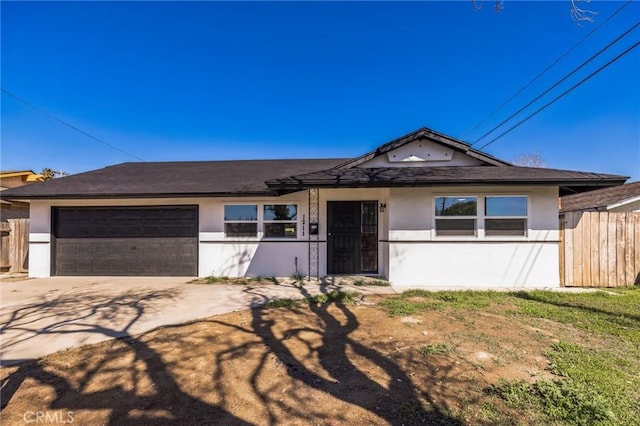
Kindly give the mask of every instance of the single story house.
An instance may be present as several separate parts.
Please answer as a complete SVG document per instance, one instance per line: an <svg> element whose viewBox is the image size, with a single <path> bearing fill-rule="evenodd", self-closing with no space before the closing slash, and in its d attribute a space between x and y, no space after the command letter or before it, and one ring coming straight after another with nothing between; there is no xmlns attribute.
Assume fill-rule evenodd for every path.
<svg viewBox="0 0 640 426"><path fill-rule="evenodd" d="M640 181L617 186L582 193L563 196L561 199L560 212L562 213L572 211L598 211L621 212L640 212Z"/></svg>
<svg viewBox="0 0 640 426"><path fill-rule="evenodd" d="M55 275L104 275L265 276L320 276L346 274L378 275L389 279L395 286L534 287L559 287L559 239L558 196L624 184L626 177L608 174L515 166L475 149L468 144L423 127L354 159L311 159L125 163L11 190L4 196L31 201L30 257L29 274L37 278Z"/></svg>

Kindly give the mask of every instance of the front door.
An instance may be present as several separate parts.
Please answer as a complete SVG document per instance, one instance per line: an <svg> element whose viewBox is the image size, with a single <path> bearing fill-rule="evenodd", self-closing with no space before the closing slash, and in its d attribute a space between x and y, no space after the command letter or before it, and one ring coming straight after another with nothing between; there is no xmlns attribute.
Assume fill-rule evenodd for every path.
<svg viewBox="0 0 640 426"><path fill-rule="evenodd" d="M377 234L378 228L377 201L330 201L327 205L328 233L327 237L328 255L328 274L346 274L377 273L378 265L378 238Z"/></svg>

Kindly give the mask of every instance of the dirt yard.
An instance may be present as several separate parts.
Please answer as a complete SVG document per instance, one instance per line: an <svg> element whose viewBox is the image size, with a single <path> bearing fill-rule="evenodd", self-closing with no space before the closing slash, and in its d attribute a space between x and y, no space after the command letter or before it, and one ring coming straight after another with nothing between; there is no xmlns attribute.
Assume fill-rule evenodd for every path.
<svg viewBox="0 0 640 426"><path fill-rule="evenodd" d="M384 298L370 296L353 304L332 303L249 310L210 318L190 324L160 329L146 334L57 353L37 361L2 369L2 425L9 425L42 422L88 425L154 424L293 425L458 424L535 423L535 419L514 410L485 390L502 379L531 381L551 377L544 352L560 338L581 339L581 331L550 321L510 316L508 304L480 310L438 309L394 318L378 303Z"/></svg>

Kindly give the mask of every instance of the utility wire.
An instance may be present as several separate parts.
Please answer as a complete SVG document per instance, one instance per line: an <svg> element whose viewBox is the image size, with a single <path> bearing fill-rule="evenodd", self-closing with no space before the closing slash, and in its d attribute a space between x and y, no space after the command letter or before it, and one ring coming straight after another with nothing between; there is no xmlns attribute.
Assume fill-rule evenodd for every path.
<svg viewBox="0 0 640 426"><path fill-rule="evenodd" d="M580 65L544 91L514 113L487 132L473 142L473 146L502 126L513 118L559 85L608 49L640 25L640 22L638 22L623 33Z"/></svg>
<svg viewBox="0 0 640 426"><path fill-rule="evenodd" d="M45 110L35 105L3 88L0 88L1 92L13 98L35 110L40 112L52 119L84 135L92 139L113 149L133 158L144 162L145 160L118 147L101 139L96 137L61 119Z"/></svg>
<svg viewBox="0 0 640 426"><path fill-rule="evenodd" d="M481 150L512 131L551 105L600 72L635 48L640 44L640 40L633 45L611 60L602 66L582 80L555 98L528 116L478 149Z"/></svg>
<svg viewBox="0 0 640 426"><path fill-rule="evenodd" d="M566 51L531 80L522 87L514 94L501 104L488 115L474 126L472 129L466 131L463 135L467 135L475 130L492 117L500 110L514 99L536 81L550 69L559 62L580 45L589 37L620 12L627 6L632 3L633 0L628 0L625 4L618 9L602 22L598 26L588 33L572 47Z"/></svg>

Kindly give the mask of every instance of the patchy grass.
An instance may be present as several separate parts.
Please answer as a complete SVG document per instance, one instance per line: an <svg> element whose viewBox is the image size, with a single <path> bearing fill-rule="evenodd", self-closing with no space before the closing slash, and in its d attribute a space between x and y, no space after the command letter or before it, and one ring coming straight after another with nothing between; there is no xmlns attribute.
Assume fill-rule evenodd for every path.
<svg viewBox="0 0 640 426"><path fill-rule="evenodd" d="M578 382L558 380L553 381L547 380L541 380L532 384L523 381L509 382L502 381L499 385L490 387L487 393L494 393L504 400L511 406L526 411L540 411L546 415L548 422L558 422L562 424L581 425L608 424L633 424L626 421L621 421L614 413L610 400L590 387Z"/></svg>
<svg viewBox="0 0 640 426"><path fill-rule="evenodd" d="M223 283L225 284L229 282L229 278L225 276L220 277L211 275L203 278L197 278L190 281L187 283L194 284L214 284Z"/></svg>
<svg viewBox="0 0 640 426"><path fill-rule="evenodd" d="M387 298L380 305L386 308L391 316L401 316L408 315L430 310L440 310L448 308L461 308L473 310L477 310L486 308L492 304L504 301L506 296L505 293L488 291L445 291L433 292L417 289L404 291L401 295Z"/></svg>
<svg viewBox="0 0 640 426"><path fill-rule="evenodd" d="M546 353L550 363L550 370L560 378L552 381L540 381L530 385L523 383L503 383L493 390L502 398L515 407L542 410L549 419L569 424L640 424L640 345L640 288L625 288L612 291L587 293L564 293L541 291L511 293L510 297L517 308L511 315L543 319L571 326L589 332L587 342L581 344L565 341L556 342Z"/></svg>
<svg viewBox="0 0 640 426"><path fill-rule="evenodd" d="M449 317L467 319L471 312L490 309L492 313L521 318L536 327L556 323L579 330L573 333L581 336L578 341L560 340L545 351L549 364L549 372L555 375L554 379L539 378L532 382L523 380L511 381L502 380L486 389L487 394L495 396L508 406L523 413L528 422L589 425L594 424L613 424L640 425L640 310L640 287L583 293L539 291L509 293L464 291L430 292L422 290L409 290L400 295L386 298L379 304L393 317L436 311L446 312ZM482 339L482 330L452 334L455 336L484 344L487 349L501 354L503 359L517 357L517 350L504 351L498 339L488 343ZM479 412L486 420L499 423L510 423L509 417L500 414L495 402L488 401ZM446 354L450 348L440 345L431 344L420 347L422 355Z"/></svg>
<svg viewBox="0 0 640 426"><path fill-rule="evenodd" d="M274 299L270 301L266 304L266 307L271 308L290 308L294 307L299 306L303 299L289 298L277 298L279 299Z"/></svg>
<svg viewBox="0 0 640 426"><path fill-rule="evenodd" d="M354 303L359 295L359 293L355 292L333 290L331 292L318 294L309 298L308 299L309 303L318 305L335 302L345 304Z"/></svg>
<svg viewBox="0 0 640 426"><path fill-rule="evenodd" d="M390 282L380 279L359 279L353 282L354 287L355 286L369 286L388 287L390 286Z"/></svg>
<svg viewBox="0 0 640 426"><path fill-rule="evenodd" d="M629 346L620 351L623 348L601 349L589 348L570 342L562 341L555 344L547 353L551 363L550 367L552 372L566 379L560 383L560 389L567 392L567 403L576 405L556 408L563 417L565 412L576 411L591 424L601 420L610 420L617 424L638 424L640 411L640 367L638 347ZM555 407L548 404L544 407L548 411Z"/></svg>
<svg viewBox="0 0 640 426"><path fill-rule="evenodd" d="M298 272L297 272L289 278L293 279L292 280L296 281L299 285L304 286L305 276Z"/></svg>
<svg viewBox="0 0 640 426"><path fill-rule="evenodd" d="M272 308L282 308L280 307L288 308L301 306L305 302L311 305L322 305L332 303L337 303L348 304L355 303L360 294L356 292L334 290L328 293L322 293L305 298L285 298L275 299L267 303L266 306Z"/></svg>
<svg viewBox="0 0 640 426"><path fill-rule="evenodd" d="M274 277L263 277L259 276L253 277L248 277L232 278L225 276L211 276L201 278L197 278L190 281L187 283L194 284L209 284L232 285L240 285L263 284L279 284L278 280Z"/></svg>
<svg viewBox="0 0 640 426"><path fill-rule="evenodd" d="M640 344L640 333L637 328L640 321L640 287L627 288L589 293L566 293L543 291L522 292L512 293L515 303L519 309L514 312L515 314L548 319L573 326L602 335L614 336L636 344Z"/></svg>
<svg viewBox="0 0 640 426"><path fill-rule="evenodd" d="M420 351L424 356L437 355L448 355L452 353L454 349L450 344L444 343L442 344L434 344L424 345L420 347Z"/></svg>

